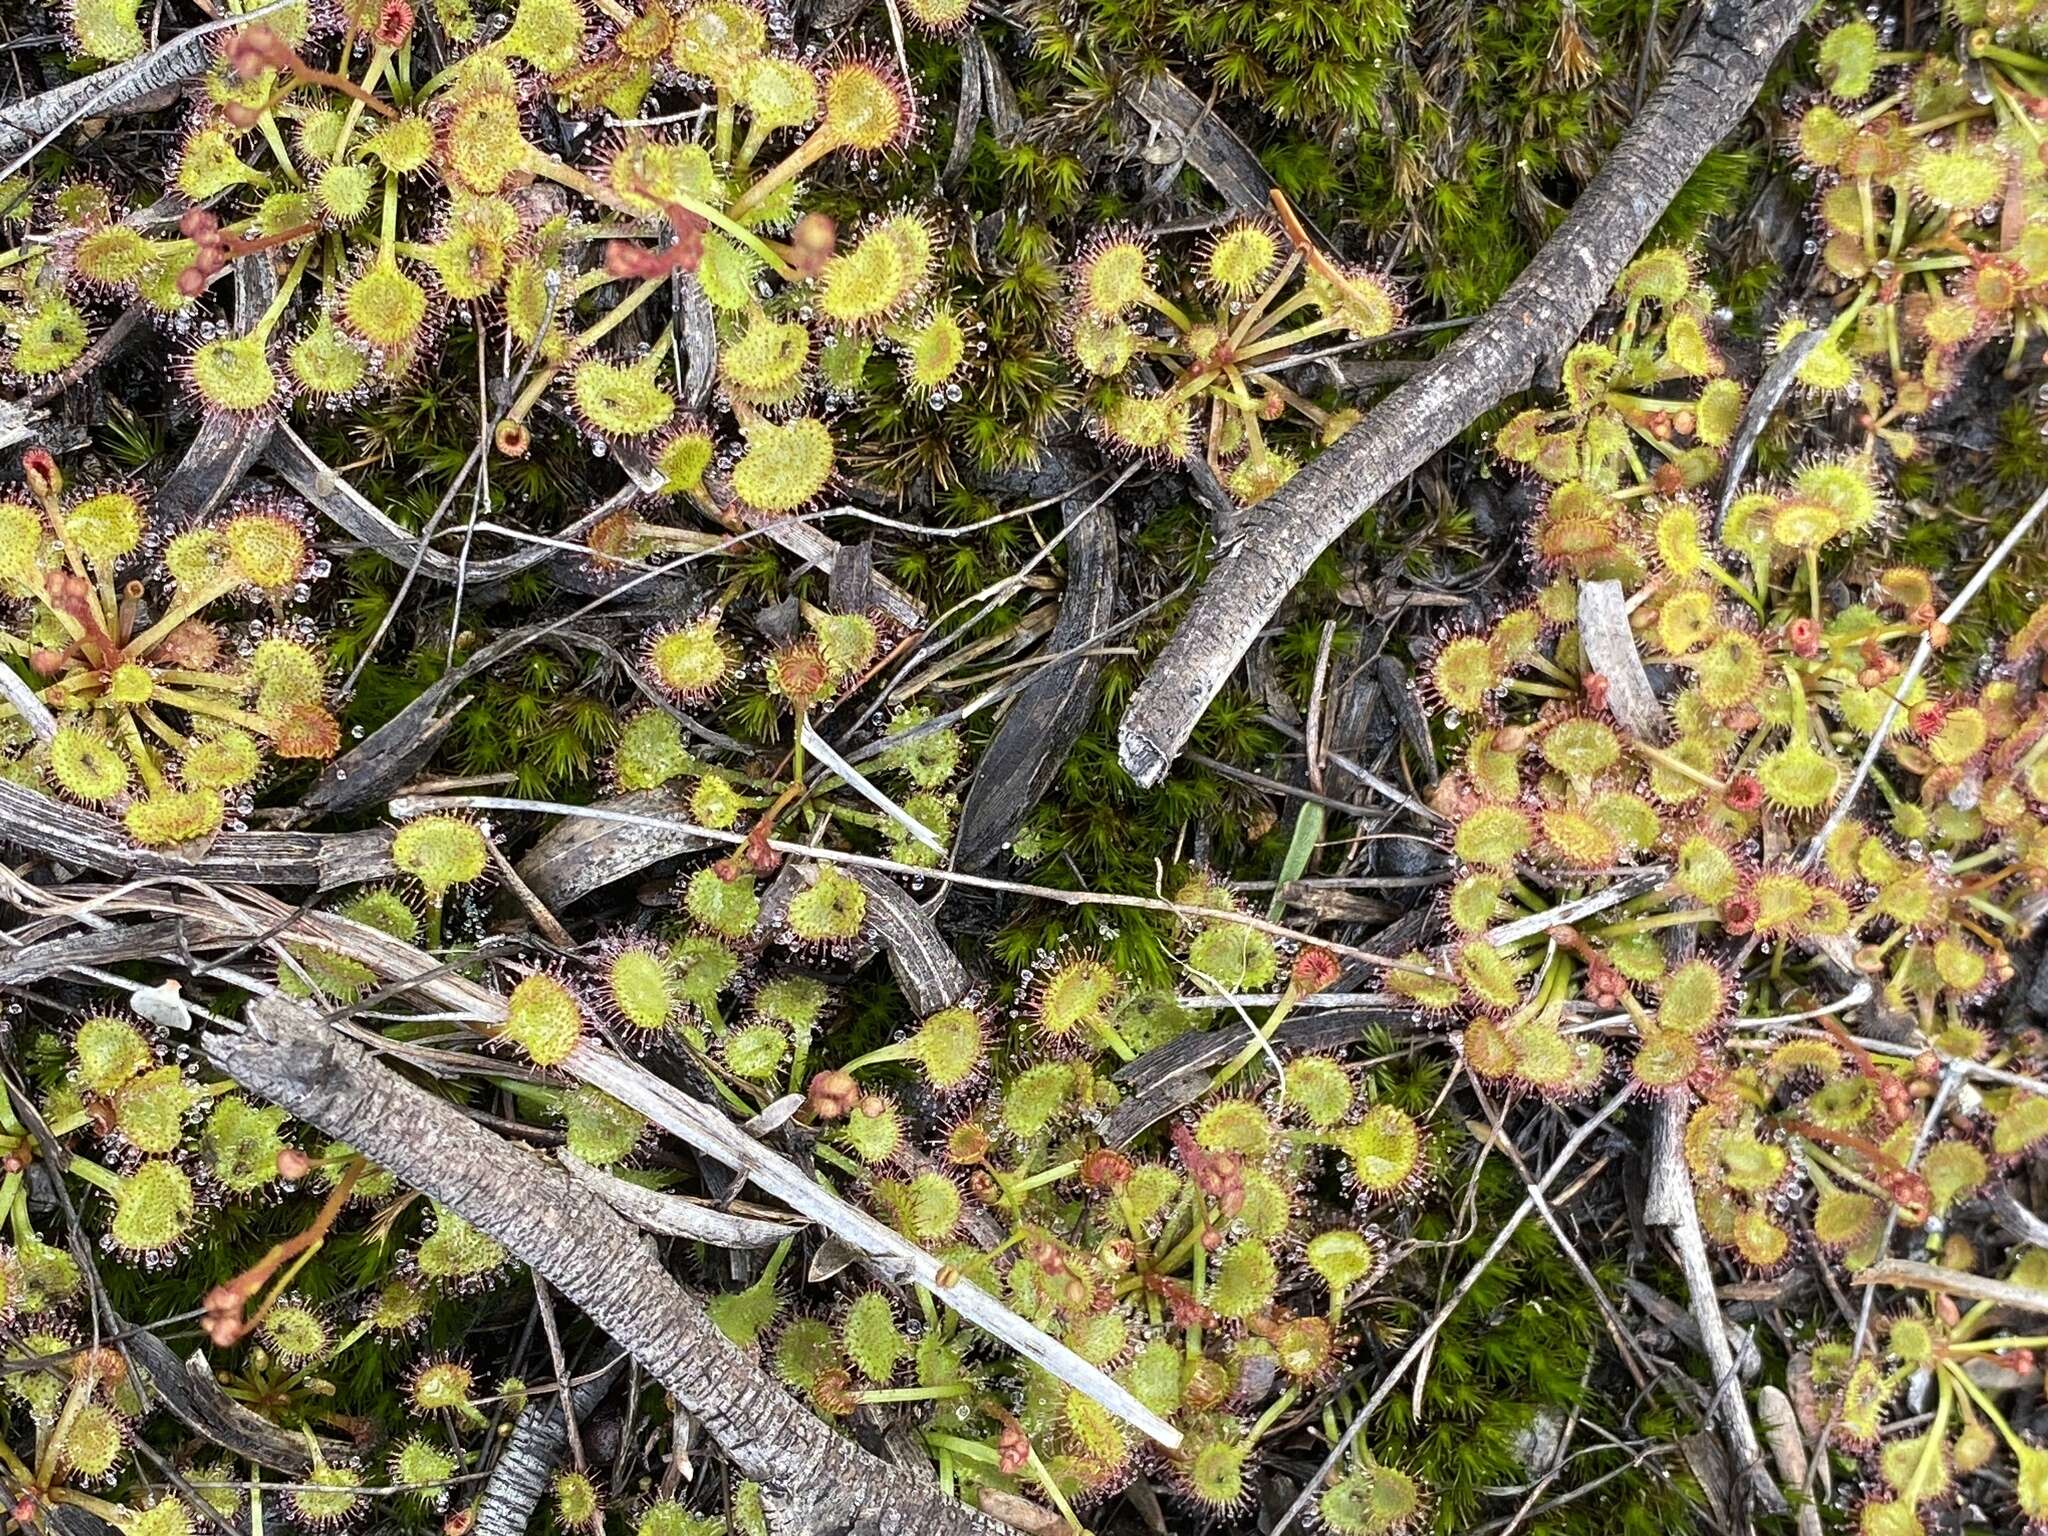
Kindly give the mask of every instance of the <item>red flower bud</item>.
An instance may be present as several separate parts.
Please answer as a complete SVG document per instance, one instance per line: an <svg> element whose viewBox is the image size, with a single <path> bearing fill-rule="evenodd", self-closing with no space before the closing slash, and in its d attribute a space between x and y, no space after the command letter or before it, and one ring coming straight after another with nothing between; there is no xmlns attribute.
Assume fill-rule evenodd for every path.
<svg viewBox="0 0 2048 1536"><path fill-rule="evenodd" d="M662 253L628 240L615 239L608 242L605 249L605 264L608 275L620 279L643 279L661 275L669 269Z"/></svg>
<svg viewBox="0 0 2048 1536"><path fill-rule="evenodd" d="M253 79L266 69L289 70L298 62L292 48L278 33L266 25L250 27L235 34L226 47L225 56L231 72L241 79Z"/></svg>
<svg viewBox="0 0 2048 1536"><path fill-rule="evenodd" d="M1013 1420L1002 1429L998 1442L999 1468L1006 1476L1017 1476L1029 1464L1032 1453L1031 1443L1020 1426Z"/></svg>
<svg viewBox="0 0 2048 1536"><path fill-rule="evenodd" d="M832 219L821 213L811 212L799 219L791 232L791 265L800 277L814 276L821 271L834 252L836 245L836 225Z"/></svg>
<svg viewBox="0 0 2048 1536"><path fill-rule="evenodd" d="M839 1120L850 1114L860 1097L859 1085L852 1075L840 1069L827 1069L814 1074L807 1095L807 1106L816 1117L822 1120Z"/></svg>
<svg viewBox="0 0 2048 1536"><path fill-rule="evenodd" d="M1595 713L1605 713L1609 707L1610 687L1608 679L1600 672L1587 672L1581 680L1588 708Z"/></svg>
<svg viewBox="0 0 2048 1536"><path fill-rule="evenodd" d="M1810 617L1803 616L1793 620L1785 626L1785 640L1793 654L1803 659L1812 659L1819 654L1821 635L1820 625Z"/></svg>
<svg viewBox="0 0 2048 1536"><path fill-rule="evenodd" d="M45 448L38 447L26 451L22 460L23 470L30 489L37 498L46 502L54 499L62 493L64 482L62 473L53 456Z"/></svg>

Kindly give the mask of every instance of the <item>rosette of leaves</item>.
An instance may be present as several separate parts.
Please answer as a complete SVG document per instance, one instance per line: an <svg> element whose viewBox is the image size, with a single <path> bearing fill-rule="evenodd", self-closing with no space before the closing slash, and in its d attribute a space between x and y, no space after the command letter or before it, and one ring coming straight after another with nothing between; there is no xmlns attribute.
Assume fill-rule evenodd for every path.
<svg viewBox="0 0 2048 1536"><path fill-rule="evenodd" d="M719 609L650 632L639 661L646 688L685 709L739 690L735 711L767 735L785 710L801 719L862 682L880 657L891 630L886 620L869 613L835 612L802 604L806 634L768 650L755 670ZM691 820L719 831L731 830L751 811L760 812L769 829L796 796L855 836L882 833L882 848L894 861L925 867L940 861L941 853L894 816L882 814L829 775L805 783L802 745L793 759L794 780L782 786L718 764L684 741L682 724L673 711L657 707L637 711L623 724L612 759L613 782L628 791L674 784L686 787ZM964 752L959 732L922 706L898 712L883 729L870 771L908 818L943 847L950 839L958 806L954 788Z"/></svg>
<svg viewBox="0 0 2048 1536"><path fill-rule="evenodd" d="M1289 1409L1345 1368L1347 1310L1384 1268L1383 1243L1365 1214L1397 1212L1425 1180L1429 1141L1422 1127L1333 1054L1297 1055L1260 1087L1235 1068L1184 1114L1129 1147L1105 1143L1100 1120L1122 1097L1109 1073L1135 1049L1164 1042L1190 1023L1174 995L1143 987L1091 954L1047 956L1007 1022L969 1001L923 1018L889 1042L811 1075L805 1113L821 1134L814 1151L888 1224L1106 1370L1188 1436L1166 1468L1171 1489L1194 1511L1236 1510L1256 1488L1262 1442ZM1073 1514L1115 1492L1142 1450L1122 1424L1088 1399L1024 1362L988 1353L952 1313L926 1308L921 1327L908 1326L877 1293L852 1296L838 1320L785 1313L771 1269L759 1282L716 1303L743 1343L760 1343L780 1375L828 1416L845 1416L863 1403L916 1402L942 1478L969 1499L983 1486L1025 1493ZM1236 922L1221 891L1201 881L1183 896L1217 912L1183 936L1187 961L1212 986L1253 986L1282 969L1270 939ZM1292 966L1286 998L1327 983L1321 962Z"/></svg>
<svg viewBox="0 0 2048 1536"><path fill-rule="evenodd" d="M1836 289L1836 309L1819 344L1799 367L1798 379L1815 396L1857 399L1873 432L1901 459L1915 455L1918 442L1906 423L1955 387L1968 356L1987 343L2004 346L2008 377L2041 360L2029 343L2048 333L2048 224L2041 218L2048 181L2034 101L2048 61L2038 23L1986 25L1984 6L1952 7L1958 45L1930 47L1925 53L1888 50L1874 22L1859 18L1834 27L1817 51L1821 88L1791 127L1792 149L1814 176L1822 261ZM1810 326L1792 319L1776 338L1785 344Z"/></svg>
<svg viewBox="0 0 2048 1536"><path fill-rule="evenodd" d="M129 484L70 490L49 454L36 450L26 457L27 485L0 492L0 581L19 607L0 644L26 665L55 724L46 739L31 733L12 706L5 708L15 732L10 773L66 799L115 813L138 843L162 847L209 837L224 825L231 806L246 807L272 760L325 760L339 748L339 727L328 707L326 664L308 625L290 614L306 582L321 569L304 514L289 502L245 498L217 517L163 537L152 530L145 491ZM260 618L232 620L231 611L252 606Z"/></svg>
<svg viewBox="0 0 2048 1536"><path fill-rule="evenodd" d="M1289 215L1287 232L1263 220L1238 220L1211 238L1183 272L1163 272L1151 240L1132 230L1098 234L1072 262L1066 334L1069 354L1094 387L1088 398L1090 429L1111 452L1165 463L1184 461L1198 452L1238 503L1254 504L1284 485L1301 464L1300 444L1274 438L1282 421L1307 427L1309 446L1326 445L1358 418L1355 409L1327 409L1293 387L1286 370L1317 343L1382 337L1398 326L1402 309L1390 283L1379 275L1340 266L1307 241Z"/></svg>
<svg viewBox="0 0 2048 1536"><path fill-rule="evenodd" d="M1921 1168L1910 1163L1929 1082L1913 1059L1874 1059L1829 1022L1829 1039L1789 1042L1757 1065L1725 1050L1747 1018L1795 1010L1841 989L1811 965L1815 953L1881 980L1882 1002L1913 1020L1921 1044L1942 1055L1984 1060L2002 1045L1982 1005L2014 969L2007 953L2031 896L2048 887L2040 764L2048 731L2037 690L2048 616L2030 618L1971 690L1944 696L1921 681L1902 694L1908 647L1944 639L1927 573L1898 566L1864 580L1860 602L1834 609L1818 572L1876 516L1877 494L1867 462L1823 459L1799 468L1785 488L1737 497L1720 548L1701 538L1699 513L1683 498L1648 498L1644 585L1631 618L1638 661L1675 679L1666 729L1645 740L1613 717L1608 678L1588 667L1563 584L1483 631L1445 636L1428 668L1429 686L1466 734L1436 795L1459 867L1441 908L1446 938L1385 973L1388 988L1459 1027L1465 1063L1479 1077L1560 1097L1588 1093L1611 1068L1618 1033L1640 1087L1697 1102L1687 1146L1707 1232L1762 1270L1792 1253L1786 1206L1796 1188L1815 1190L1814 1233L1831 1253L1865 1253L1890 1212L1916 1226L1984 1188L2000 1164L2035 1147L2048 1119L2025 1093L1984 1095L1972 1138L1936 1141ZM1907 707L1885 745L1882 825L1831 816L1895 696ZM1566 923L1537 921L1563 904L1591 898L1592 910ZM1791 852L1828 829L1811 862ZM1654 864L1657 883L1616 886Z"/></svg>
<svg viewBox="0 0 2048 1536"><path fill-rule="evenodd" d="M1963 1495L1965 1480L1988 1472L2021 1525L2035 1526L2048 1519L2048 1452L2013 1427L2010 1381L2042 1345L2039 1335L2002 1331L1994 1306L1980 1302L1964 1311L1946 1300L1928 1308L1915 1296L1881 1318L1872 1338L1858 1348L1842 1337L1821 1340L1806 1354L1804 1375L1816 1393L1816 1408L1833 1417L1835 1442L1863 1458L1866 1471L1862 1530L1884 1531L1917 1529ZM2038 1288L2048 1276L2040 1249L2027 1249L2011 1264L2008 1282ZM1909 1433L1898 1430L1910 1381L1925 1382L1930 1409ZM1952 1266L1967 1273L1981 1268L1967 1251L1955 1251Z"/></svg>
<svg viewBox="0 0 2048 1536"><path fill-rule="evenodd" d="M1620 320L1609 337L1582 341L1568 352L1561 370L1565 396L1556 406L1528 408L1512 418L1495 434L1496 450L1543 485L1544 505L1528 533L1534 559L1544 569L1579 576L1641 578L1656 499L1680 496L1714 479L1742 418L1744 391L1728 374L1714 336L1715 295L1699 281L1687 253L1663 247L1644 254L1625 269L1615 288Z"/></svg>
<svg viewBox="0 0 2048 1536"><path fill-rule="evenodd" d="M800 217L809 179L827 165L855 165L902 148L917 129L916 101L894 67L855 53L808 61L771 37L767 12L743 0L664 0L599 20L567 0L522 0L508 29L429 74L410 6L349 1L227 34L168 172L171 191L195 205L171 233L88 188L54 201L44 239L20 249L19 298L7 311L12 373L37 383L76 363L91 339L93 306L107 298L139 304L192 330L212 286L240 257L290 256L275 300L228 335L201 323L183 372L206 413L271 417L297 402L333 409L397 385L433 359L445 325L462 322L523 358L521 387L498 422L497 447L515 457L530 446L529 416L540 404L577 422L600 451L620 448L635 474L731 523L801 510L832 482L839 453L821 408L876 388L943 404L974 356L974 318L936 279L941 226L914 207L877 208L843 232L822 216ZM718 456L700 464L664 348L646 349L643 324L666 307L677 274L717 316L723 362ZM608 136L591 166L570 165L537 144L535 76L571 110L633 117L650 88L706 107L700 136L640 125Z"/></svg>

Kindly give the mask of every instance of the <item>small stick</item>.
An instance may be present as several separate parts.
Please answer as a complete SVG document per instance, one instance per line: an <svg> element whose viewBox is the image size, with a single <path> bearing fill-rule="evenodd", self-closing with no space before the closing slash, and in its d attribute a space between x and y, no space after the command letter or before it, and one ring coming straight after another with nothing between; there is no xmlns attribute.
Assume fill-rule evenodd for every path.
<svg viewBox="0 0 2048 1536"><path fill-rule="evenodd" d="M1160 912L1210 922L1231 922L1277 937L1317 945L1339 955L1406 971L1427 970L1368 950L1307 934L1247 913L1175 903L1163 899L1104 892L1066 890L941 869L927 869L879 857L771 838L764 845L781 854L878 870L889 873L1046 900L1067 906L1104 906ZM401 796L388 803L392 814L402 821L435 810L464 809L526 811L642 825L701 836L710 841L737 847L748 843L748 834L701 827L671 818L655 818L604 808L497 796Z"/></svg>
<svg viewBox="0 0 2048 1536"><path fill-rule="evenodd" d="M531 1275L539 1315L558 1383L567 1384L570 1374L562 1347L549 1289L545 1281L536 1270ZM586 1461L575 1411L572 1391L562 1391L560 1401L574 1469L581 1471L586 1470Z"/></svg>
<svg viewBox="0 0 2048 1536"><path fill-rule="evenodd" d="M491 862L520 904L551 944L565 950L575 948L575 941L552 912L531 890L499 847L494 837L486 837L486 846Z"/></svg>
<svg viewBox="0 0 2048 1536"><path fill-rule="evenodd" d="M1915 1261L1887 1257L1856 1273L1850 1283L1860 1286L1886 1285L1938 1291L2048 1316L2048 1292L2006 1281Z"/></svg>

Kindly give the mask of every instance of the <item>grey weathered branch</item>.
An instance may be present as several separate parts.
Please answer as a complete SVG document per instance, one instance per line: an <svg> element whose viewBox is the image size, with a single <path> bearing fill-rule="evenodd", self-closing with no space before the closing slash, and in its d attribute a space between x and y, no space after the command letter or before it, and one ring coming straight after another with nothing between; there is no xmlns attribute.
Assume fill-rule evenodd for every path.
<svg viewBox="0 0 2048 1536"><path fill-rule="evenodd" d="M10 846L112 876L198 875L223 882L329 888L381 878L392 873L389 829L350 833L222 832L197 854L186 855L137 846L116 822L94 812L58 802L12 782L0 780L0 846Z"/></svg>
<svg viewBox="0 0 2048 1536"><path fill-rule="evenodd" d="M1782 1509L1784 1500L1764 1465L1760 1444L1743 1397L1738 1364L1719 1305L1710 1261L1682 1151L1684 1112L1676 1100L1661 1098L1654 1112L1645 1222L1668 1229L1686 1284L1692 1320L1712 1377L1711 1403L1745 1486L1766 1508ZM1609 709L1637 738L1653 741L1664 735L1667 719L1650 682L1631 631L1620 583L1611 580L1582 583L1577 612L1586 661L1606 681Z"/></svg>
<svg viewBox="0 0 2048 1536"><path fill-rule="evenodd" d="M1711 1376L1712 1417L1720 1425L1748 1491L1766 1508L1782 1511L1785 1501L1768 1471L1740 1384L1738 1366L1719 1304L1710 1261L1683 1155L1684 1107L1668 1095L1657 1102L1653 1118L1648 1191L1643 1220L1668 1231L1685 1280L1693 1320Z"/></svg>
<svg viewBox="0 0 2048 1536"><path fill-rule="evenodd" d="M1483 413L1531 384L1576 339L1624 266L1702 159L1748 110L1776 53L1795 34L1811 0L1710 0L1663 82L1561 226L1501 299L1428 367L1401 386L1260 509L1243 539L1221 554L1203 589L1131 701L1119 735L1122 764L1142 785L1156 783L1183 747L1205 709L1308 568L1357 518Z"/></svg>
<svg viewBox="0 0 2048 1536"><path fill-rule="evenodd" d="M148 109L163 97L203 72L214 56L216 34L283 8L288 0L273 0L272 4L244 15L228 17L192 28L130 62L76 80L0 110L0 181L18 168L13 162L24 158L80 120Z"/></svg>
<svg viewBox="0 0 2048 1536"><path fill-rule="evenodd" d="M701 1153L733 1169L855 1250L869 1268L891 1280L921 1285L988 1334L1171 1448L1179 1443L1179 1433L1108 1375L1007 1308L999 1299L963 1280L942 1282L942 1266L931 1256L813 1179L711 1106L701 1103L639 1066L585 1043L564 1065L566 1072L648 1115L655 1125ZM293 909L257 893L223 892L201 910L228 918L239 912L255 932L318 943L367 965L384 981L410 983L417 994L453 1014L485 1026L503 1023L505 997L440 965L433 957L397 939L333 913ZM352 1142L374 1157L371 1146Z"/></svg>
<svg viewBox="0 0 2048 1536"><path fill-rule="evenodd" d="M816 1417L719 1332L701 1306L656 1260L636 1232L603 1203L588 1198L565 1170L478 1125L454 1106L415 1086L297 1005L275 998L252 1000L242 1032L211 1031L201 1044L214 1064L246 1087L349 1145L497 1239L585 1313L703 1424L741 1474L762 1483L796 1532L842 1531L858 1516L883 1536L985 1536L990 1528L927 1481L876 1459Z"/></svg>
<svg viewBox="0 0 2048 1536"><path fill-rule="evenodd" d="M1887 1257L1854 1274L1852 1283L1859 1286L1882 1285L1930 1290L2013 1308L2034 1315L2048 1315L2048 1292L2006 1281L1920 1262Z"/></svg>
<svg viewBox="0 0 2048 1536"><path fill-rule="evenodd" d="M38 693L11 667L0 667L0 698L20 716L40 740L47 743L56 735L57 726L53 715Z"/></svg>

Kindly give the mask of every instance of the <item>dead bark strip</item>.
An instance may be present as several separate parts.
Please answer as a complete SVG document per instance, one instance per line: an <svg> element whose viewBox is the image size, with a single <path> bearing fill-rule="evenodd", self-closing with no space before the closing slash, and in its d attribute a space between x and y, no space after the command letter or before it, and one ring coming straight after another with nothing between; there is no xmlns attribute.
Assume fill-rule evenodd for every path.
<svg viewBox="0 0 2048 1536"><path fill-rule="evenodd" d="M545 635L554 626L538 623L506 632L439 677L389 721L345 753L324 765L317 779L280 818L281 824L291 828L332 817L345 816L387 800L421 770L452 726L468 696L459 693L471 679Z"/></svg>
<svg viewBox="0 0 2048 1536"><path fill-rule="evenodd" d="M1583 582L1577 604L1582 649L1594 672L1607 683L1608 711L1638 739L1655 745L1668 733L1668 719L1650 681L1629 623L1626 599L1618 580Z"/></svg>
<svg viewBox="0 0 2048 1536"><path fill-rule="evenodd" d="M490 1474L477 1506L474 1536L525 1536L567 1445L567 1423L560 1394L528 1405L519 1415ZM595 1411L612 1385L615 1371L608 1369L600 1376L568 1389L578 1419Z"/></svg>
<svg viewBox="0 0 2048 1536"><path fill-rule="evenodd" d="M1120 732L1121 762L1142 786L1156 783L1179 754L1202 714L1312 562L1363 513L1485 411L1532 384L1545 363L1559 356L1585 326L1621 270L1703 157L1748 111L1776 54L1798 29L1810 0L1711 0L1669 73L1564 222L1498 303L1428 367L1398 389L1259 510L1242 541L1222 553L1208 581L1131 701Z"/></svg>
<svg viewBox="0 0 2048 1536"><path fill-rule="evenodd" d="M664 787L626 792L597 802L600 807L660 819L673 818L678 825L671 830L640 823L623 823L577 818L561 818L542 834L518 863L518 873L537 898L559 913L586 895L664 859L701 851L711 845L681 827L689 818L688 797L678 788Z"/></svg>
<svg viewBox="0 0 2048 1536"><path fill-rule="evenodd" d="M1887 1257L1852 1275L1851 1283L1858 1286L1881 1285L1929 1290L1986 1302L2038 1316L2048 1316L2048 1292L2002 1280L1949 1269L1927 1263Z"/></svg>
<svg viewBox="0 0 2048 1536"><path fill-rule="evenodd" d="M311 887L324 890L392 875L389 829L322 835L285 832L223 832L196 854L142 848L131 841L117 822L96 813L55 801L17 784L0 780L0 844L115 877L194 875L225 883Z"/></svg>
<svg viewBox="0 0 2048 1536"><path fill-rule="evenodd" d="M160 98L203 72L212 59L218 33L283 7L281 2L245 16L230 17L190 29L131 62L72 81L0 111L0 162L10 162L25 156L78 121L149 109ZM0 179L13 170L11 163Z"/></svg>
<svg viewBox="0 0 2048 1536"><path fill-rule="evenodd" d="M1091 498L1069 497L1063 512L1071 530L1067 538L1067 580L1056 621L1044 644L1045 655L1064 658L1046 663L1014 700L975 770L959 822L954 854L957 867L976 871L992 864L1052 783L1093 714L1109 659L1086 650L1114 619L1119 560L1114 515Z"/></svg>
<svg viewBox="0 0 2048 1536"><path fill-rule="evenodd" d="M116 926L70 933L21 945L0 962L0 986L25 986L63 973L75 966L106 966L136 959L155 958L183 952L188 937L183 919L170 918L128 926ZM14 942L11 935L0 943Z"/></svg>
<svg viewBox="0 0 2048 1536"><path fill-rule="evenodd" d="M542 542L523 543L504 555L466 560L427 546L364 497L340 472L325 463L287 423L278 425L263 451L266 463L320 513L372 551L407 569L416 566L421 577L446 583L461 581L466 589L475 590L500 583L550 559L558 547ZM592 526L634 500L639 492L630 485L599 503L552 536L558 543L573 541Z"/></svg>
<svg viewBox="0 0 2048 1536"><path fill-rule="evenodd" d="M876 933L898 984L916 1016L927 1017L957 1003L972 989L973 979L935 925L934 917L891 877L877 871L855 868L847 872L868 894L869 923Z"/></svg>
<svg viewBox="0 0 2048 1536"><path fill-rule="evenodd" d="M1275 185L1252 150L1232 131L1213 106L1167 70L1162 69L1144 72L1130 84L1125 100L1129 112L1147 124L1168 143L1164 146L1201 175L1233 211L1248 218L1264 219L1270 216L1269 196Z"/></svg>
<svg viewBox="0 0 2048 1536"><path fill-rule="evenodd" d="M282 1430L228 1395L218 1383L204 1353L198 1350L182 1362L170 1347L147 1329L137 1329L126 1337L123 1346L148 1377L150 1386L165 1409L192 1433L242 1459L252 1461L292 1479L304 1478L313 1465L304 1438ZM348 1445L323 1436L320 1441L323 1456L337 1458L348 1455Z"/></svg>
<svg viewBox="0 0 2048 1536"><path fill-rule="evenodd" d="M742 1475L762 1483L795 1532L843 1531L856 1518L872 1521L878 1536L986 1536L991 1527L934 1487L876 1459L812 1415L714 1327L702 1308L650 1254L637 1233L605 1205L588 1197L568 1173L530 1150L482 1128L453 1106L420 1089L300 1008L279 998L250 1002L243 1033L210 1032L201 1043L209 1059L240 1083L352 1147L489 1233L579 1307L704 1425Z"/></svg>
<svg viewBox="0 0 2048 1536"><path fill-rule="evenodd" d="M1212 1071L1239 1053L1248 1042L1248 1031L1240 1024L1186 1033L1132 1060L1115 1073L1115 1080L1126 1089L1127 1096L1099 1122L1098 1132L1108 1146L1123 1149L1158 1122L1195 1104L1209 1089ZM1336 1049L1354 1042L1375 1027L1404 1033L1422 1027L1416 1009L1352 1008L1299 1013L1281 1023L1270 1044L1283 1059L1298 1053Z"/></svg>
<svg viewBox="0 0 2048 1536"><path fill-rule="evenodd" d="M1643 1220L1668 1231L1686 1283L1691 1312L1711 1378L1709 1391L1712 1413L1733 1456L1733 1470L1747 1496L1731 1502L1744 1510L1752 1503L1772 1512L1783 1512L1786 1503L1764 1462L1761 1446L1745 1401L1734 1351L1730 1344L1682 1150L1685 1111L1677 1101L1665 1097L1654 1109L1649 1185Z"/></svg>
<svg viewBox="0 0 2048 1536"><path fill-rule="evenodd" d="M1694 1329L1711 1375L1710 1404L1730 1453L1737 1486L1728 1490L1728 1507L1741 1511L1744 1527L1752 1502L1777 1513L1785 1503L1766 1466L1742 1390L1739 1364L1719 1302L1689 1173L1683 1160L1684 1109L1675 1101L1664 1097L1654 1111L1645 1223L1667 1229L1684 1277ZM1606 682L1609 710L1638 740L1659 741L1666 733L1668 720L1650 682L1629 624L1625 600L1618 581L1583 582L1578 597L1578 615L1585 658Z"/></svg>
<svg viewBox="0 0 2048 1536"><path fill-rule="evenodd" d="M728 1248L769 1248L802 1230L802 1224L736 1214L700 1201L654 1189L612 1175L581 1160L565 1148L558 1148L555 1155L566 1169L604 1203L634 1225L648 1231Z"/></svg>

